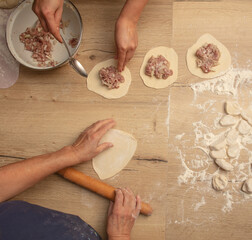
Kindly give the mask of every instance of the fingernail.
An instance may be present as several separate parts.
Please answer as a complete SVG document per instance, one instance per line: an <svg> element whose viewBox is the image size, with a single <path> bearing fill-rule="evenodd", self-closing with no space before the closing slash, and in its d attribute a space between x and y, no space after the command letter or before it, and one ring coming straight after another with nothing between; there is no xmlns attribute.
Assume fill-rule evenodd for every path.
<svg viewBox="0 0 252 240"><path fill-rule="evenodd" d="M111 142L109 145L109 147L113 147L114 146Z"/></svg>

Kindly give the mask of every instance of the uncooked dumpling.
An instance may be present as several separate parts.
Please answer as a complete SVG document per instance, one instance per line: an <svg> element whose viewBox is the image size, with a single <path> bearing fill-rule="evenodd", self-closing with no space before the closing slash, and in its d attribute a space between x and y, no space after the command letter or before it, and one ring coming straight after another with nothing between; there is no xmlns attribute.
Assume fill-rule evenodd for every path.
<svg viewBox="0 0 252 240"><path fill-rule="evenodd" d="M200 37L195 44L188 49L186 58L187 64L189 70L192 74L201 78L212 78L225 74L229 69L231 65L231 56L228 50L222 43L217 40L211 35L207 33ZM203 45L206 43L211 43L217 46L221 54L220 56L219 63L217 66L213 67L213 71L212 72L204 73L201 68L197 66L196 60L197 58L195 54L198 49Z"/></svg>
<svg viewBox="0 0 252 240"><path fill-rule="evenodd" d="M252 194L252 177L248 178L243 184L242 187L242 191L246 192L244 193Z"/></svg>
<svg viewBox="0 0 252 240"><path fill-rule="evenodd" d="M228 178L225 176L221 174L216 174L215 176L214 174L212 181L212 185L215 190L220 191L225 189L228 183Z"/></svg>
<svg viewBox="0 0 252 240"><path fill-rule="evenodd" d="M113 176L119 172L126 166L133 156L135 152L137 145L137 140L131 135L125 132L115 129L111 129L104 135L100 142L101 143L105 142L109 142L113 143L113 147L103 152L94 158L93 159L93 167L96 172L101 179L105 179L109 178Z"/></svg>

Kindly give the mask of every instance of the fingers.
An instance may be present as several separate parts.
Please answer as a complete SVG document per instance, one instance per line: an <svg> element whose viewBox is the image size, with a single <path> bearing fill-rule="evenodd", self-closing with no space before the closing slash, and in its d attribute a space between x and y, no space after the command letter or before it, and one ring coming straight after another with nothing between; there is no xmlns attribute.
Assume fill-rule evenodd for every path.
<svg viewBox="0 0 252 240"><path fill-rule="evenodd" d="M60 42L62 42L62 40L59 30L59 25L57 25L54 14L52 13L54 12L47 12L44 17L45 17L46 22L49 32L52 33L53 36Z"/></svg>
<svg viewBox="0 0 252 240"><path fill-rule="evenodd" d="M96 132L98 129L107 124L111 122L116 122L112 119L104 119L106 120L101 120L96 122L89 127L84 130L85 131L83 132L88 131L92 133Z"/></svg>
<svg viewBox="0 0 252 240"><path fill-rule="evenodd" d="M63 6L59 7L55 13L55 21L58 27L60 26L60 22L62 17L63 7L61 7Z"/></svg>
<svg viewBox="0 0 252 240"><path fill-rule="evenodd" d="M96 149L98 154L106 150L107 149L111 148L112 146L113 148L113 144L109 142L106 142L102 144L97 147L97 149Z"/></svg>
<svg viewBox="0 0 252 240"><path fill-rule="evenodd" d="M117 53L118 61L118 71L120 72L124 70L126 58L126 50L124 50L118 49Z"/></svg>
<svg viewBox="0 0 252 240"><path fill-rule="evenodd" d="M118 211L122 211L129 214L132 218L136 219L139 216L141 208L141 199L139 195L135 196L131 189L127 188L124 188L120 189L120 188L115 190L116 195L115 198L114 207L112 210L117 212Z"/></svg>
<svg viewBox="0 0 252 240"><path fill-rule="evenodd" d="M128 62L133 58L135 51L136 50L129 50L126 55L125 62L124 68Z"/></svg>
<svg viewBox="0 0 252 240"><path fill-rule="evenodd" d="M47 25L44 19L41 15L38 15L39 20L43 29L44 29L44 31L48 32L48 30Z"/></svg>
<svg viewBox="0 0 252 240"><path fill-rule="evenodd" d="M136 205L134 213L134 216L138 217L140 213L141 207L141 199L139 195L137 195L136 198Z"/></svg>
<svg viewBox="0 0 252 240"><path fill-rule="evenodd" d="M114 206L114 210L117 211L121 208L123 207L123 194L121 190L122 189L116 189L115 192L115 197Z"/></svg>
<svg viewBox="0 0 252 240"><path fill-rule="evenodd" d="M108 216L109 216L112 214L113 206L114 208L114 204L111 200L109 205L108 212Z"/></svg>
<svg viewBox="0 0 252 240"><path fill-rule="evenodd" d="M100 140L105 133L110 129L115 126L115 121L113 120L111 121L110 121L102 126L97 130L96 134L99 140Z"/></svg>

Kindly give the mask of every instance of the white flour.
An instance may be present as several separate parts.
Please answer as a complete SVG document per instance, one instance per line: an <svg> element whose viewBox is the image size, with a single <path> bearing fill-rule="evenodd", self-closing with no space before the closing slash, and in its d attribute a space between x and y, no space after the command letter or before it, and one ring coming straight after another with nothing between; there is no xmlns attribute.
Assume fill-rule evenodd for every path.
<svg viewBox="0 0 252 240"><path fill-rule="evenodd" d="M227 99L232 101L245 102L248 108L252 109L252 80L252 70L232 68L229 72L220 77L190 85L194 93L194 98L189 105L196 108L202 119L191 123L192 133L187 133L183 132L178 134L174 138L177 143L176 146L172 146L174 150L177 154L177 158L181 161L182 171L178 178L178 185L188 185L189 189L196 187L200 183L204 183L197 189L201 196L201 201L192 203L192 207L195 212L200 210L201 206L208 204L205 194L210 195L207 197L222 199L223 205L219 210L225 213L232 210L234 205L242 203L252 199L247 195L242 193L240 189L243 181L249 176L251 176L252 152L251 146L252 142L252 133L245 136L239 136L238 140L243 158L241 160L239 155L237 158L232 159L231 163L235 167L234 172L226 173L229 179L228 190L222 193L214 191L211 186L212 176L222 171L215 164L212 158L209 157L209 145L220 136L229 131L231 127L225 127L220 126L219 121L225 112L216 109L223 109L223 104ZM194 155L187 156L188 148L187 142L192 143L189 150L198 149L197 153L193 151ZM210 97L206 102L205 97L203 102L199 101L206 91ZM183 223L188 222L197 224L191 220L184 221L184 214L182 221L175 220L175 223ZM169 121L170 107L168 107L167 127L169 132ZM245 97L243 91L245 90L249 94ZM221 102L220 98L218 95L224 95ZM217 216L207 216L214 219ZM233 128L237 127L236 124Z"/></svg>

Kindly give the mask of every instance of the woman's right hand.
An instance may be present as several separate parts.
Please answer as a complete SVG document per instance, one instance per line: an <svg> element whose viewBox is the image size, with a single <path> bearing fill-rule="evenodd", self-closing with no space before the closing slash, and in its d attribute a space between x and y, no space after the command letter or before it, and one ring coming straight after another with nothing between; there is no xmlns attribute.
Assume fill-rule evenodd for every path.
<svg viewBox="0 0 252 240"><path fill-rule="evenodd" d="M108 219L107 228L108 240L129 240L130 238L131 231L134 225L136 219L139 215L141 208L141 199L137 194L136 198L134 194L129 188L124 188L120 189L115 189L115 202L110 202L108 213Z"/></svg>

